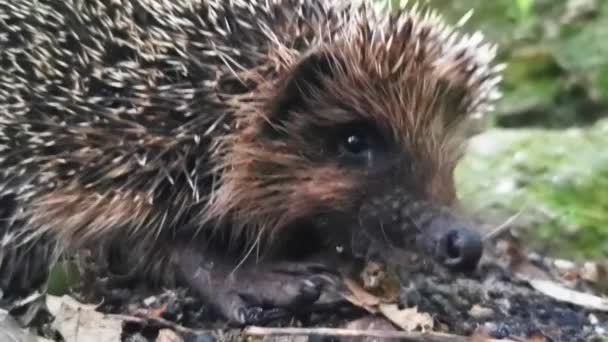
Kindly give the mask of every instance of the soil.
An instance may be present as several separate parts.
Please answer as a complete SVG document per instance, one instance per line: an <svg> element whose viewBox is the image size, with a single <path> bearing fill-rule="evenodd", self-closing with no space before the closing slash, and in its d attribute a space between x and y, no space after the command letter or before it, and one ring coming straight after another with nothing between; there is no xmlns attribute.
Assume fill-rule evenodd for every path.
<svg viewBox="0 0 608 342"><path fill-rule="evenodd" d="M532 255L524 255L523 250L513 241L500 242L510 247L501 249L494 243L477 270L471 274L454 274L445 271L432 264L422 262L395 268L400 280L399 302L405 307L417 307L419 311L431 314L434 322L433 330L454 336L453 341L464 341L462 336L471 336L483 332L486 338L532 341L590 341L608 330L608 312L595 310L555 299L534 289L526 279L549 279L581 292L592 293L594 289L581 279L564 278L564 273L557 268L552 260ZM159 337L159 332L173 331L176 341L202 342L213 341L341 341L347 339L327 336L261 337L244 336L243 330L228 326L203 303L183 288L169 289L156 293L140 288L103 288L98 281L97 294L98 311L132 317L153 316L157 319L125 321L121 340L135 342L172 340ZM269 325L275 327L328 327L365 329L373 326L397 330L396 326L377 314L373 315L363 308L332 296L313 310ZM23 307L10 312L16 317L30 316L29 325L41 335L56 341L62 341L60 334L51 328L53 317L41 306L35 316ZM73 297L84 299L76 293Z"/></svg>

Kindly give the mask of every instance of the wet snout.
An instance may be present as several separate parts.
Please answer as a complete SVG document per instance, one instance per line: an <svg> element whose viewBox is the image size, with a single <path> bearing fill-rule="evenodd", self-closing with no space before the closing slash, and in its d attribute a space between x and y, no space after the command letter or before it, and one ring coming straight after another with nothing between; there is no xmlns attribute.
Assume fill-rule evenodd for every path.
<svg viewBox="0 0 608 342"><path fill-rule="evenodd" d="M422 232L418 238L419 243L426 252L438 262L455 271L469 271L474 269L481 258L483 250L483 246L480 234L472 227L463 224L459 222L447 219L439 219L432 222L428 230Z"/></svg>
<svg viewBox="0 0 608 342"><path fill-rule="evenodd" d="M425 201L417 200L398 188L379 197L371 199L362 206L359 219L361 226L376 239L390 240L396 246L412 251L414 249L455 271L468 271L475 268L481 258L483 247L481 237L474 225L464 223L447 208L442 208Z"/></svg>

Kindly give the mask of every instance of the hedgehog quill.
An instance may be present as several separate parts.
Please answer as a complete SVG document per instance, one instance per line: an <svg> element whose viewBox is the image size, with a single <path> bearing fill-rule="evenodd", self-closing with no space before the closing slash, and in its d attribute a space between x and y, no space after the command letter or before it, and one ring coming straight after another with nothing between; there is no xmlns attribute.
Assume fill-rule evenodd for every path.
<svg viewBox="0 0 608 342"><path fill-rule="evenodd" d="M363 229L385 233L401 248L415 249L454 270L474 268L483 252L478 232L456 213L453 171L467 139L463 133L469 119L489 112L498 97L503 65L495 63L496 46L486 42L480 33L466 34L447 24L439 14L410 5L388 11L370 1L308 0L95 0L1 0L0 7L0 187L1 215L0 286L6 294L18 294L42 282L56 259L86 248L109 256L114 266L140 279L161 284L184 283L217 308L229 321L241 324L256 323L268 317L317 300L324 283L335 273L327 259L317 257L338 245L347 246L354 233Z"/></svg>

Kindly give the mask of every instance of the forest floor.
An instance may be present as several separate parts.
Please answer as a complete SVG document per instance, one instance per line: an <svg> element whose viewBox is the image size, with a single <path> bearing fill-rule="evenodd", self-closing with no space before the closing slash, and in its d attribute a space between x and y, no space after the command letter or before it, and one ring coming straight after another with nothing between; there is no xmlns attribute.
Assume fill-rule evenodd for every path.
<svg viewBox="0 0 608 342"><path fill-rule="evenodd" d="M64 296L34 295L14 303L9 314L0 312L0 340L9 342L36 341L86 342L91 341L171 342L218 341L442 341L608 341L608 299L599 295L608 285L608 266L594 263L577 264L569 261L545 258L525 251L512 236L491 241L477 270L470 274L456 274L448 272L431 263L420 261L394 269L379 262L368 262L357 279L346 279L347 291L323 296L315 306L288 319L272 322L265 326L238 328L228 327L203 303L183 289L167 289L161 292L151 293L140 288L106 289L98 288L95 302L76 293ZM29 330L20 329L21 323L30 326ZM404 260L402 255L394 255L399 260Z"/></svg>

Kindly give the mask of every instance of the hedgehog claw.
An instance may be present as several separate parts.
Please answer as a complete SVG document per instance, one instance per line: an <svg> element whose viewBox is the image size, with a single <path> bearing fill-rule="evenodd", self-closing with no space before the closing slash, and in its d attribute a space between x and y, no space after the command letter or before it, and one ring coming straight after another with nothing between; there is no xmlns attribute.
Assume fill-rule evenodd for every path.
<svg viewBox="0 0 608 342"><path fill-rule="evenodd" d="M289 315L288 311L279 308L269 309L266 310L260 307L251 307L247 308L239 308L237 316L238 321L243 325L263 325L272 321L286 317Z"/></svg>
<svg viewBox="0 0 608 342"><path fill-rule="evenodd" d="M207 298L211 298L214 305L230 320L242 325L257 324L255 325L265 324L275 320L287 317L303 307L313 303L320 297L322 285L322 278L307 275L268 271L250 272L243 271L235 275L235 278L216 288L219 293L207 294Z"/></svg>
<svg viewBox="0 0 608 342"><path fill-rule="evenodd" d="M246 268L236 271L218 264L205 267L200 254L183 254L179 263L183 274L187 283L213 305L228 319L234 323L241 324L261 324L285 317L292 313L299 311L317 301L326 286L336 284L337 273L332 272L322 265L310 263L272 263L250 268Z"/></svg>

